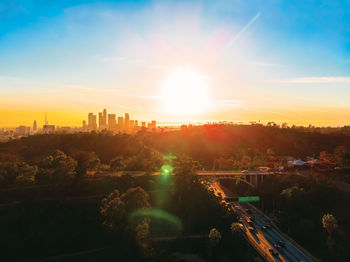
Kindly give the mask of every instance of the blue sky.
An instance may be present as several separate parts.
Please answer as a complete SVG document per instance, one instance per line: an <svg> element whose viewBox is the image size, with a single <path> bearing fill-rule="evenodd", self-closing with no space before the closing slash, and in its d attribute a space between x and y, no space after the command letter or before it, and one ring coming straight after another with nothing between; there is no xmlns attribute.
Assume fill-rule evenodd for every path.
<svg viewBox="0 0 350 262"><path fill-rule="evenodd" d="M33 115L43 111L61 112L68 111L73 113L67 119L67 124L76 124L82 115L91 110L96 111L105 105L110 111L121 112L128 110L137 118L146 119L156 118L162 120L246 120L269 119L279 121L313 122L318 112L331 112L322 119L320 115L314 123L349 124L350 113L350 1L139 1L46 1L42 0L12 1L2 0L0 4L0 98L0 112L18 116L20 111L33 111ZM194 68L210 79L210 86L213 100L210 108L201 115L176 117L162 113L159 98L162 82L173 68L186 65ZM303 112L294 114L297 107ZM19 118L14 124L25 121ZM56 120L64 122L64 118Z"/></svg>

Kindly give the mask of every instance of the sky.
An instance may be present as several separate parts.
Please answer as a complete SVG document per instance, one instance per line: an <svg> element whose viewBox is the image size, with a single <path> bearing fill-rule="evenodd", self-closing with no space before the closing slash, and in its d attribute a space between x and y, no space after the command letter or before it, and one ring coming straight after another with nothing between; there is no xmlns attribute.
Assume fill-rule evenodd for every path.
<svg viewBox="0 0 350 262"><path fill-rule="evenodd" d="M235 0L227 1L131 1L1 0L0 5L0 127L31 125L35 119L40 127L44 122L44 116L47 111L50 124L80 126L90 112L98 113L105 107L109 113L123 114L128 111L132 119L149 120L155 119L160 122L234 121L239 122L258 121L323 126L341 126L350 124L350 1L242 1ZM177 79L169 85L181 84L182 88L174 88L170 94L176 97L173 101L164 91L179 70L192 71L190 79L200 78L200 88L191 93L191 86ZM192 94L193 107L186 107L186 93ZM201 90L206 93L205 100Z"/></svg>

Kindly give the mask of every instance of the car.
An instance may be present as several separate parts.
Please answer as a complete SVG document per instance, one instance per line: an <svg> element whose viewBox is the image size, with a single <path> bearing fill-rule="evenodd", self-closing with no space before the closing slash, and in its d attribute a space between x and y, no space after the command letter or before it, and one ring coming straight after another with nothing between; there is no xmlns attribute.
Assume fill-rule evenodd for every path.
<svg viewBox="0 0 350 262"><path fill-rule="evenodd" d="M285 242L280 240L277 240L276 243L282 247L285 247Z"/></svg>
<svg viewBox="0 0 350 262"><path fill-rule="evenodd" d="M253 227L249 227L248 230L252 233L256 233L256 231Z"/></svg>
<svg viewBox="0 0 350 262"><path fill-rule="evenodd" d="M273 247L280 251L282 251L283 248L277 243L276 243L272 246L275 246Z"/></svg>
<svg viewBox="0 0 350 262"><path fill-rule="evenodd" d="M279 255L277 251L273 249L269 249L270 254L273 256L278 256Z"/></svg>
<svg viewBox="0 0 350 262"><path fill-rule="evenodd" d="M254 217L250 216L248 216L248 219L252 221L255 221Z"/></svg>
<svg viewBox="0 0 350 262"><path fill-rule="evenodd" d="M224 197L224 200L227 202L232 202L236 200L232 197Z"/></svg>
<svg viewBox="0 0 350 262"><path fill-rule="evenodd" d="M267 227L266 226L262 226L261 229L262 231L266 231L267 229Z"/></svg>
<svg viewBox="0 0 350 262"><path fill-rule="evenodd" d="M268 230L269 228L270 230L271 226L270 224L266 224L265 226Z"/></svg>
<svg viewBox="0 0 350 262"><path fill-rule="evenodd" d="M246 229L244 225L242 224L240 224L240 227L243 232L246 232Z"/></svg>

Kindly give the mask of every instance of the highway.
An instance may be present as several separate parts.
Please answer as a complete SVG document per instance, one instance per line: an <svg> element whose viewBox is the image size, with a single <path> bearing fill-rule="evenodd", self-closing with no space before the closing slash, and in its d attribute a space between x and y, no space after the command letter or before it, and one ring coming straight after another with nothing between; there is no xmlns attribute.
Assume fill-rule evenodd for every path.
<svg viewBox="0 0 350 262"><path fill-rule="evenodd" d="M215 195L222 198L239 216L240 218L241 228L246 238L250 243L261 255L266 261L307 262L318 261L313 258L304 250L303 250L283 235L274 225L267 216L266 216L259 210L250 204L246 203L233 202L225 201L225 197L233 197L232 193L226 189L221 187L218 181L210 184L209 188L213 189Z"/></svg>

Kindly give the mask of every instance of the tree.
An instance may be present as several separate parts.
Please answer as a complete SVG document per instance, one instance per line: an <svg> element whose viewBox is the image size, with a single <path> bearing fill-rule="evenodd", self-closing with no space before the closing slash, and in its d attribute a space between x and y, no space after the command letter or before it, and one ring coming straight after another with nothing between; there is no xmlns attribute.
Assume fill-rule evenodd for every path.
<svg viewBox="0 0 350 262"><path fill-rule="evenodd" d="M350 145L343 145L341 146L337 146L334 150L334 156L336 163L340 166L346 167L350 166Z"/></svg>
<svg viewBox="0 0 350 262"><path fill-rule="evenodd" d="M150 207L149 198L150 200L149 194L140 187L134 187L136 188L132 188L128 189L126 193L125 193L121 196L121 200L125 203L126 211L129 213L139 209L149 208Z"/></svg>
<svg viewBox="0 0 350 262"><path fill-rule="evenodd" d="M136 232L136 240L143 249L145 249L148 247L150 240L151 236L150 238L149 221L149 219L145 218L138 223L135 230Z"/></svg>
<svg viewBox="0 0 350 262"><path fill-rule="evenodd" d="M214 246L218 245L221 240L222 237L220 232L215 228L212 228L209 233L209 239L212 245Z"/></svg>
<svg viewBox="0 0 350 262"><path fill-rule="evenodd" d="M16 182L23 183L31 183L35 181L36 174L38 173L38 169L37 166L32 166L26 163L23 163L18 166L18 175L16 178Z"/></svg>
<svg viewBox="0 0 350 262"><path fill-rule="evenodd" d="M80 176L85 175L87 170L94 170L98 169L101 163L100 159L98 157L95 152L83 151L77 151L72 154L75 160L76 158L77 162L77 174Z"/></svg>
<svg viewBox="0 0 350 262"><path fill-rule="evenodd" d="M127 215L125 205L125 203L121 200L120 195L118 190L114 190L113 192L109 194L106 198L102 199L100 208L100 212L103 218L103 224L112 230L117 231L121 231L126 230L127 222Z"/></svg>
<svg viewBox="0 0 350 262"><path fill-rule="evenodd" d="M114 171L120 171L125 169L126 165L125 166L125 161L123 156L117 156L111 160L110 163L110 169Z"/></svg>
<svg viewBox="0 0 350 262"><path fill-rule="evenodd" d="M239 223L235 222L233 224L232 222L230 229L231 229L231 233L234 234L240 233L241 231L241 227Z"/></svg>
<svg viewBox="0 0 350 262"><path fill-rule="evenodd" d="M195 161L191 158L185 155L180 155L182 156L177 157L174 163L174 170L173 172L175 176L174 191L175 198L179 201L185 200L189 198L198 183L198 179L196 175L196 171L200 169L200 165L198 161Z"/></svg>
<svg viewBox="0 0 350 262"><path fill-rule="evenodd" d="M100 212L104 220L103 224L104 224L113 230L121 229L125 230L129 226L127 218L134 211L138 209L149 208L150 206L148 193L144 191L140 186L135 188L131 188L124 194L120 195L118 190L114 190L108 197L103 199L101 203Z"/></svg>
<svg viewBox="0 0 350 262"><path fill-rule="evenodd" d="M280 195L282 199L282 209L283 209L286 216L287 221L288 225L288 232L290 233L291 222L293 221L293 216L301 211L297 211L301 209L302 209L304 204L303 202L305 195L304 189L296 186L292 186L294 187L287 188L283 190L280 194Z"/></svg>
<svg viewBox="0 0 350 262"><path fill-rule="evenodd" d="M322 224L323 228L327 230L328 234L327 244L330 250L331 249L332 249L335 243L334 238L334 234L336 231L338 227L337 221L334 215L330 214L324 214L322 218Z"/></svg>
<svg viewBox="0 0 350 262"><path fill-rule="evenodd" d="M16 177L18 170L18 166L16 162L0 162L0 175L2 178L3 184L5 184L13 182L16 178Z"/></svg>
<svg viewBox="0 0 350 262"><path fill-rule="evenodd" d="M330 235L334 233L338 226L337 221L334 215L330 214L324 214L322 218L322 224L323 228L327 230L327 231Z"/></svg>
<svg viewBox="0 0 350 262"><path fill-rule="evenodd" d="M235 163L236 162L232 159L228 159L221 157L217 159L214 162L215 169L220 170L230 170L234 169Z"/></svg>
<svg viewBox="0 0 350 262"><path fill-rule="evenodd" d="M250 157L246 155L244 155L241 160L240 164L240 168L243 169L249 169L249 168L251 164L251 157Z"/></svg>
<svg viewBox="0 0 350 262"><path fill-rule="evenodd" d="M77 161L72 158L73 157L68 156L63 152L57 149L53 154L46 157L40 162L40 164L43 170L40 171L40 180L46 180L50 181L54 183L68 183L72 181L76 175Z"/></svg>

